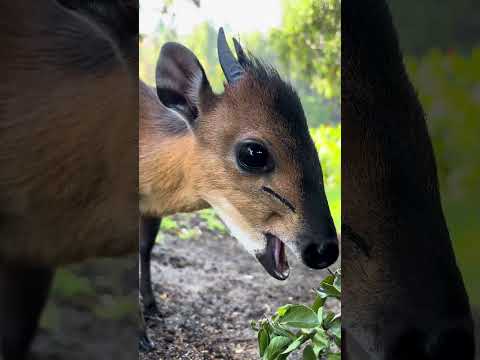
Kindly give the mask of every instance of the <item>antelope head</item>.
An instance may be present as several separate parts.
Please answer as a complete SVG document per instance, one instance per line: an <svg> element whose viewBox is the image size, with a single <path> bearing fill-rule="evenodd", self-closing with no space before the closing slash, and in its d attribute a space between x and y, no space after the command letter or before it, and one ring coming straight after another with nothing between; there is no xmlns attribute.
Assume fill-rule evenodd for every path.
<svg viewBox="0 0 480 360"><path fill-rule="evenodd" d="M305 116L300 100L292 87L282 79L274 68L245 53L239 43L234 39L236 58L227 44L224 32L220 28L217 45L220 64L227 80L224 93L214 94L201 64L191 51L178 43L167 43L162 48L156 70L156 91L164 111L164 119L169 118L168 126L163 125L162 146L163 155L150 165L159 169L162 185L155 185L154 175L145 180L141 169L140 186L141 198L149 212L161 215L177 211L172 209L175 205L165 207L169 201L164 193L176 191L175 199L184 211L199 208L203 203L213 207L232 233L250 253L254 255L270 275L282 281L290 275L285 246L289 247L309 268L320 269L331 265L339 255L337 235L329 209L323 185L322 171L316 150L309 133ZM147 152L141 135L141 159ZM158 124L150 127L148 133L160 131ZM159 192L163 192L162 201L154 201ZM166 179L176 173L176 179ZM164 139L168 131L169 140Z"/></svg>

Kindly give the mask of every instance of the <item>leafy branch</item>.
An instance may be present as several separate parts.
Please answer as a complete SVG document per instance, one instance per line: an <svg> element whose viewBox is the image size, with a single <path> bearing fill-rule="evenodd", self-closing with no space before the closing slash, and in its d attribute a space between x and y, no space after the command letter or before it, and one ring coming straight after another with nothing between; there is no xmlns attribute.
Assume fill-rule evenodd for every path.
<svg viewBox="0 0 480 360"><path fill-rule="evenodd" d="M252 328L257 332L259 351L262 360L286 360L291 353L303 350L303 360L310 360L322 359L333 360L341 359L340 349L341 337L341 314L326 309L325 304L328 299L339 302L341 298L341 272L338 270L325 278L320 284L319 288L315 290L316 298L311 306L295 304L289 304L279 307L273 317L252 322Z"/></svg>

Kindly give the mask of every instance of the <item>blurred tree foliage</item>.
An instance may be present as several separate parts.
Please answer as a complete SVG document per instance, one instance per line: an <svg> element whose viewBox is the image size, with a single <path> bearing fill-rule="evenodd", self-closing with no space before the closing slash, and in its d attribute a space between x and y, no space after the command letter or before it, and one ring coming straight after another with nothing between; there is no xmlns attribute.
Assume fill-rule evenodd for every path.
<svg viewBox="0 0 480 360"><path fill-rule="evenodd" d="M341 137L341 124L335 125L322 125L317 128L312 128L310 132L316 146L322 167L325 189L329 205L334 222L338 232L340 232L341 224Z"/></svg>
<svg viewBox="0 0 480 360"><path fill-rule="evenodd" d="M406 63L411 79L417 90L426 115L430 133L435 151L443 205L458 261L471 296L472 303L480 305L480 267L478 267L478 255L480 251L480 243L478 239L480 232L480 192L479 188L480 170L480 144L479 140L480 124L478 117L480 113L480 47L465 55L454 52L431 51L420 57L408 57Z"/></svg>
<svg viewBox="0 0 480 360"><path fill-rule="evenodd" d="M285 14L280 28L271 30L268 34L257 33L240 34L239 39L243 46L254 55L275 66L283 77L294 85L301 99L310 126L315 127L327 123L336 123L340 121L340 11L340 0L284 0L283 5ZM140 48L140 77L151 85L155 85L155 66L161 46L168 41L176 41L185 45L195 53L204 67L214 91L219 92L223 90L224 77L218 62L216 46L217 28L206 22L199 25L187 36L180 36L168 25L172 16L171 7L174 0L169 0L159 17L159 22L154 34L143 38ZM239 36L231 32L227 23L225 27L227 34Z"/></svg>
<svg viewBox="0 0 480 360"><path fill-rule="evenodd" d="M472 48L479 45L480 41L478 35L480 31L480 1L470 0L441 1L435 0L409 1L401 0L387 0L394 16L394 21L398 30L404 52L413 55L423 55L433 48L445 51L454 50L468 54Z"/></svg>
<svg viewBox="0 0 480 360"><path fill-rule="evenodd" d="M411 80L417 90L424 109L436 157L443 207L457 258L472 303L478 307L480 303L480 268L478 264L480 225L478 221L480 217L480 189L477 184L480 177L480 143L477 138L480 133L480 123L477 118L480 111L480 39L477 35L480 31L480 2L469 0L445 1L427 0L421 1L387 0L392 12Z"/></svg>
<svg viewBox="0 0 480 360"><path fill-rule="evenodd" d="M139 48L139 77L148 84L153 86L155 83L155 67L162 45L169 41L174 41L178 38L176 32L172 29L164 25L163 22L159 22L155 31L155 36L142 36Z"/></svg>
<svg viewBox="0 0 480 360"><path fill-rule="evenodd" d="M282 27L271 32L270 39L282 62L286 66L291 77L295 79L308 80L311 87L327 98L338 97L340 93L340 77L341 5L340 0L284 0L284 15Z"/></svg>

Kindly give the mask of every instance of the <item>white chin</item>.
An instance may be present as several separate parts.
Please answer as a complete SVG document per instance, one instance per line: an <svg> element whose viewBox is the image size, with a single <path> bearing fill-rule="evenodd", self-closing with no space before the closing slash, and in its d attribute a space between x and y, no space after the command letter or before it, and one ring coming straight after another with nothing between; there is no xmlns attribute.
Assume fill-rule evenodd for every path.
<svg viewBox="0 0 480 360"><path fill-rule="evenodd" d="M291 250L294 255L298 258L301 259L301 255L300 248L297 243L296 241L286 241L285 244L287 248Z"/></svg>
<svg viewBox="0 0 480 360"><path fill-rule="evenodd" d="M246 221L235 207L227 200L222 198L205 199L214 209L218 215L225 224L233 237L235 237L246 250L253 255L259 251L263 251L266 243L263 234L253 231Z"/></svg>

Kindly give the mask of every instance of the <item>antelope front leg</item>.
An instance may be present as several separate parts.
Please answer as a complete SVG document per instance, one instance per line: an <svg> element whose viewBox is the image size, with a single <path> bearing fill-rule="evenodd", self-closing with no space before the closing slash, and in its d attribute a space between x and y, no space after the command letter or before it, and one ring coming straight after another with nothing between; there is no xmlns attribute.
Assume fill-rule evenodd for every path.
<svg viewBox="0 0 480 360"><path fill-rule="evenodd" d="M0 358L6 360L21 360L26 359L32 341L36 332L40 315L47 299L54 272L51 268L27 268L9 267L0 265Z"/></svg>
<svg viewBox="0 0 480 360"><path fill-rule="evenodd" d="M160 315L158 309L153 292L151 280L151 254L159 228L160 228L161 218L143 217L140 218L140 265L141 269L140 280L140 292L143 300L144 312L143 314L146 319L152 318L156 318Z"/></svg>
<svg viewBox="0 0 480 360"><path fill-rule="evenodd" d="M155 345L154 344L150 339L147 333L147 328L144 317L143 312L140 306L139 317L139 327L138 331L139 335L139 351L142 352L149 352L155 349Z"/></svg>

